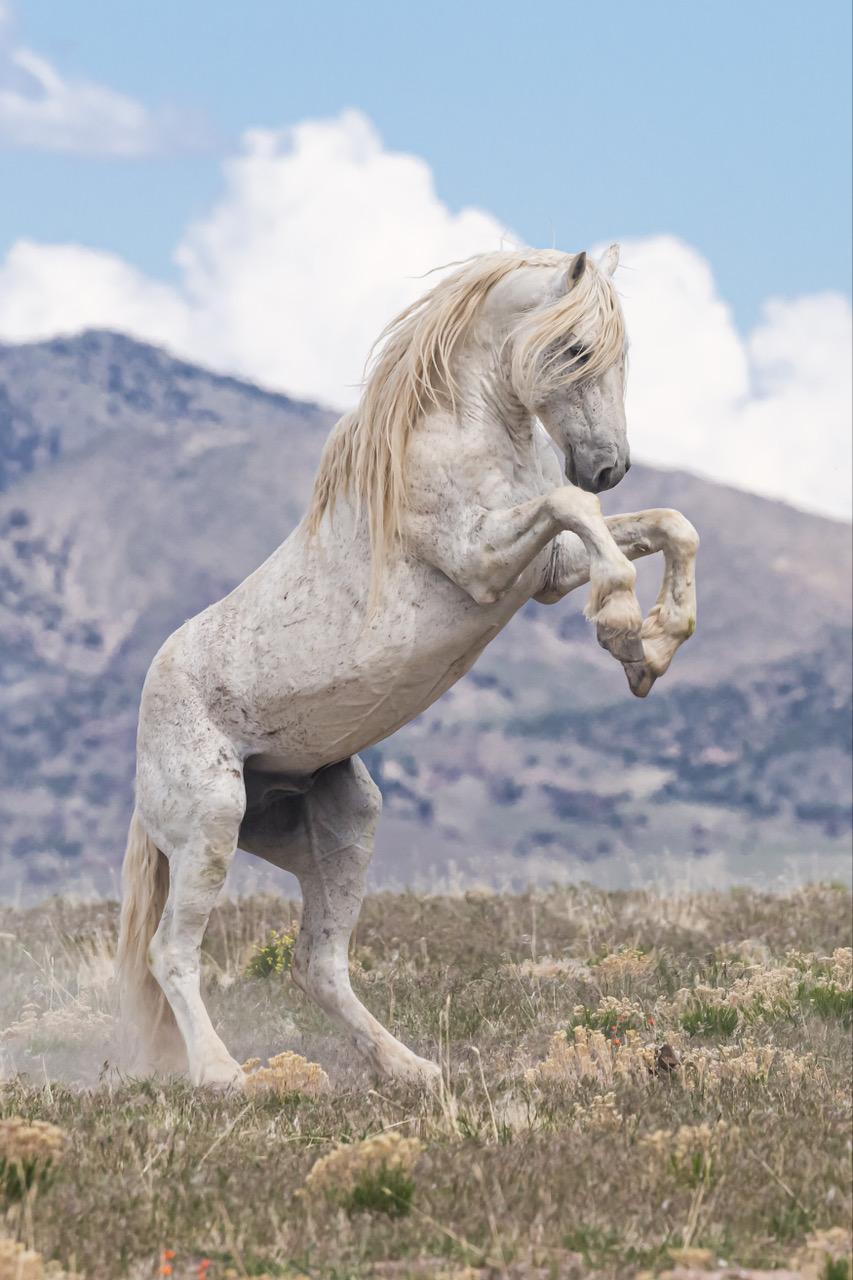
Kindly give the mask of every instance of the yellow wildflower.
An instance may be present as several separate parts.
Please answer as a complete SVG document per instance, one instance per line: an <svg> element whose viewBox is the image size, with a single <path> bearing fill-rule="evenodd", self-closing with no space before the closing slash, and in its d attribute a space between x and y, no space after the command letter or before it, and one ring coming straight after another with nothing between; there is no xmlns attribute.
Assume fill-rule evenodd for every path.
<svg viewBox="0 0 853 1280"><path fill-rule="evenodd" d="M292 1093L298 1093L315 1096L327 1091L330 1086L329 1078L322 1067L291 1051L285 1051L270 1058L266 1067L262 1067L260 1058L252 1058L242 1065L246 1076L246 1090L250 1093L271 1092L280 1096Z"/></svg>
<svg viewBox="0 0 853 1280"><path fill-rule="evenodd" d="M561 1032L553 1034L546 1059L525 1073L525 1080L535 1085L576 1085L585 1080L597 1080L608 1085L621 1078L646 1079L654 1065L654 1049L641 1045L639 1035L635 1030L627 1030L622 1044L614 1044L600 1031L579 1026L574 1028L572 1042Z"/></svg>
<svg viewBox="0 0 853 1280"><path fill-rule="evenodd" d="M609 982L635 978L642 978L648 975L655 965L655 957L651 954L645 954L634 948L624 948L603 957L595 967L595 974Z"/></svg>
<svg viewBox="0 0 853 1280"><path fill-rule="evenodd" d="M0 1280L81 1280L81 1278L57 1268L56 1263L50 1263L45 1266L42 1255L35 1251L27 1249L24 1244L5 1237L0 1237Z"/></svg>
<svg viewBox="0 0 853 1280"><path fill-rule="evenodd" d="M60 1159L65 1148L66 1136L62 1129L50 1123L36 1120L30 1122L18 1115L0 1121L0 1160L25 1163L38 1162L46 1164Z"/></svg>
<svg viewBox="0 0 853 1280"><path fill-rule="evenodd" d="M623 1117L616 1105L615 1096L613 1092L593 1097L588 1107L578 1107L574 1115L575 1121L585 1130L595 1132L614 1132L622 1128L623 1122Z"/></svg>
<svg viewBox="0 0 853 1280"><path fill-rule="evenodd" d="M828 1230L820 1231L808 1237L805 1245L797 1254L794 1260L804 1280L821 1280L828 1273L828 1262L847 1262L849 1275L853 1270L853 1253L850 1248L853 1243L850 1231L838 1226Z"/></svg>
<svg viewBox="0 0 853 1280"><path fill-rule="evenodd" d="M44 1272L41 1255L25 1248L23 1244L7 1238L0 1238L0 1280L43 1280Z"/></svg>
<svg viewBox="0 0 853 1280"><path fill-rule="evenodd" d="M831 977L840 988L846 990L853 988L853 948L843 947L834 950L830 959L831 963L830 967Z"/></svg>

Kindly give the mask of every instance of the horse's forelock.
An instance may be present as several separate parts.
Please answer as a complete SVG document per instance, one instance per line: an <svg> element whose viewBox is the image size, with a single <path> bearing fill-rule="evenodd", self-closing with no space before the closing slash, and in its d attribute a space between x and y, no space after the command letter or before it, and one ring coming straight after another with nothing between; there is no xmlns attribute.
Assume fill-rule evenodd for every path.
<svg viewBox="0 0 853 1280"><path fill-rule="evenodd" d="M538 309L522 319L513 335L513 381L517 392L526 404L535 405L550 394L579 380L598 376L622 357L625 343L624 321L617 294L609 277L588 260L586 268L576 282L549 305ZM570 338L582 342L584 349L583 359L572 358L568 351Z"/></svg>

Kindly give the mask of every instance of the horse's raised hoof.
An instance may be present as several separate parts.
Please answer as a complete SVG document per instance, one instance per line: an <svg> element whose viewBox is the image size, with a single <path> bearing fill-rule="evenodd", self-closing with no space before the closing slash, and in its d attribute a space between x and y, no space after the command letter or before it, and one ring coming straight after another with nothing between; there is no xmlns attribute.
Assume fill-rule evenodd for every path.
<svg viewBox="0 0 853 1280"><path fill-rule="evenodd" d="M655 683L656 676L645 661L638 662L624 662L623 665L631 691L636 697L645 698Z"/></svg>
<svg viewBox="0 0 853 1280"><path fill-rule="evenodd" d="M631 664L638 665L644 662L644 652L642 640L638 632L618 630L602 623L598 623L596 630L598 644L623 664Z"/></svg>

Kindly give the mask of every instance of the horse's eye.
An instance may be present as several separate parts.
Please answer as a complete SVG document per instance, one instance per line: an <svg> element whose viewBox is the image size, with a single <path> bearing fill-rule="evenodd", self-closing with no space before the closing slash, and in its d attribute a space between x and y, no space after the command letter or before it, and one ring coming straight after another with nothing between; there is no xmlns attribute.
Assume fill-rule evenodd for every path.
<svg viewBox="0 0 853 1280"><path fill-rule="evenodd" d="M575 364L581 365L587 362L589 355L587 351L582 344L577 343L570 345L567 349L567 354L571 362Z"/></svg>

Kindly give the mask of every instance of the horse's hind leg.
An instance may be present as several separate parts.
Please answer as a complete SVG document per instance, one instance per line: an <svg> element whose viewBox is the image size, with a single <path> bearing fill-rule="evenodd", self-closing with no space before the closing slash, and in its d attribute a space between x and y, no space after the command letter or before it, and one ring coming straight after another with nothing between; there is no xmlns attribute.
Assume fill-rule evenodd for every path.
<svg viewBox="0 0 853 1280"><path fill-rule="evenodd" d="M244 1075L214 1029L200 993L200 950L204 932L236 851L238 833L245 802L240 760L228 758L224 746L213 755L182 761L180 788L169 784L166 803L159 806L159 822L153 813L146 822L169 862L170 886L165 908L149 948L149 964L172 1009L187 1050L190 1077L194 1084L239 1088Z"/></svg>
<svg viewBox="0 0 853 1280"><path fill-rule="evenodd" d="M387 1076L425 1082L438 1078L438 1066L417 1056L390 1034L369 1012L351 989L347 947L363 901L367 871L372 855L375 830L381 807L381 795L362 762L355 756L320 773L311 791L298 804L298 819L278 821L273 810L253 823L248 819L240 838L241 846L294 873L300 881L303 897L302 923L295 951L292 973L295 983L350 1035L357 1049L377 1071Z"/></svg>

